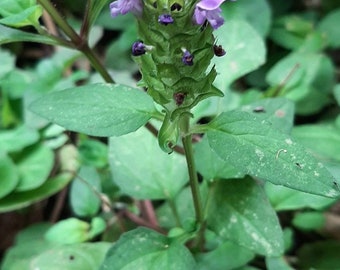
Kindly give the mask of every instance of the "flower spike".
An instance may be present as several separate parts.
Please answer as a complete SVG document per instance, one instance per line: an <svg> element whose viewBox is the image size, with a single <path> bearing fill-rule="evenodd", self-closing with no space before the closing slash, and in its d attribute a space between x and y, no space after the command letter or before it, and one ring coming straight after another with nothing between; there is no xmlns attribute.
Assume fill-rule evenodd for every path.
<svg viewBox="0 0 340 270"><path fill-rule="evenodd" d="M134 15L138 16L142 15L143 8L141 0L118 0L111 3L110 4L110 12L112 17L115 17L119 15L120 14L124 15L129 12L133 13Z"/></svg>

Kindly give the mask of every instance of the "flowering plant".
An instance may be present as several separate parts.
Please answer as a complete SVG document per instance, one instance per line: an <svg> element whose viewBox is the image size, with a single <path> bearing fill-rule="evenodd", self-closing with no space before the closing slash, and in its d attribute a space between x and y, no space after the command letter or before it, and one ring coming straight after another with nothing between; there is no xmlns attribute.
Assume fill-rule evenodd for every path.
<svg viewBox="0 0 340 270"><path fill-rule="evenodd" d="M109 4L106 0L87 1L83 11L73 7L71 1L56 6L48 0L3 0L0 4L0 44L9 43L0 52L3 63L0 69L0 109L3 116L0 124L0 155L0 212L7 212L36 205L33 210L45 209L50 221L23 231L4 257L3 269L47 269L51 266L62 269L148 269L236 269L266 265L267 269L312 268L340 268L337 258L332 260L332 252L327 253L330 259L310 263L314 250L337 250L339 243L327 241L306 248L289 244L293 232L310 230L323 236L332 234L324 218L340 197L338 161L338 119L333 118L337 112L340 93L333 76L334 66L323 50L340 47L339 40L333 37L327 26L338 14L333 14L314 29L314 25L303 16L283 16L271 23L271 9L266 0L239 1L202 0L116 0ZM10 43L19 41L40 42L42 47L34 51L44 59L25 66L25 53L18 54L18 62L13 56L22 46L11 47ZM294 126L294 114L298 121L321 121L318 125ZM75 16L84 15L78 24L64 19L70 12ZM277 50L278 54L260 69L267 57ZM272 4L276 15L285 12ZM263 79L263 69L271 69ZM113 41L107 51L107 40ZM41 201L59 193L47 202ZM84 57L91 65L84 64Z"/></svg>

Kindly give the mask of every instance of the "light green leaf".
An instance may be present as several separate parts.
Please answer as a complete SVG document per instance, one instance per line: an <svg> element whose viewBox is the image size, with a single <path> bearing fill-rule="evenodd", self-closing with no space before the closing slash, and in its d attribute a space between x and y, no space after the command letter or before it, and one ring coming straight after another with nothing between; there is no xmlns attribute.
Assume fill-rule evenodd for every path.
<svg viewBox="0 0 340 270"><path fill-rule="evenodd" d="M7 212L26 207L32 204L50 196L54 194L64 188L71 180L73 176L69 172L64 174L60 175L46 181L43 185L36 189L28 191L22 192L14 192L4 198L0 199L0 212Z"/></svg>
<svg viewBox="0 0 340 270"><path fill-rule="evenodd" d="M225 91L232 82L238 78L254 70L265 62L265 46L263 41L259 34L253 29L251 25L242 20L230 20L214 32L219 44L221 44L227 53L222 57L214 57L212 61L216 66L217 74L218 74L213 84L220 90ZM247 37L247 43L246 41L244 37Z"/></svg>
<svg viewBox="0 0 340 270"><path fill-rule="evenodd" d="M35 143L39 140L39 133L35 130L22 125L22 126L17 127L14 129L4 130L0 131L0 149L3 151L10 152L14 152L19 151L26 147Z"/></svg>
<svg viewBox="0 0 340 270"><path fill-rule="evenodd" d="M333 93L334 91L334 95L336 99L339 106L340 106L340 84L337 84L334 88Z"/></svg>
<svg viewBox="0 0 340 270"><path fill-rule="evenodd" d="M266 121L258 121L256 117L248 113L239 111L232 111L227 113L222 114L209 124L210 129L207 133L210 146L221 158L227 161L241 171L253 176L278 185L282 185L305 192L330 197L336 197L340 195L339 185L331 173L325 167L322 163L317 160L300 145L295 142L287 135L278 130L273 129Z"/></svg>
<svg viewBox="0 0 340 270"><path fill-rule="evenodd" d="M0 45L15 42L19 42L23 41L30 42L34 42L52 45L59 45L59 42L51 38L37 34L35 34L4 26L0 24Z"/></svg>
<svg viewBox="0 0 340 270"><path fill-rule="evenodd" d="M292 224L297 228L304 231L317 230L319 230L323 228L326 224L326 218L323 212L301 212L301 213L297 213L294 217L292 221Z"/></svg>
<svg viewBox="0 0 340 270"><path fill-rule="evenodd" d="M20 157L17 162L18 169L19 173L20 181L17 187L16 186L16 191L25 191L34 189L42 185L47 179L53 166L54 162L54 155L52 151L47 147L41 144L36 146L32 148L27 149L21 153Z"/></svg>
<svg viewBox="0 0 340 270"><path fill-rule="evenodd" d="M340 20L340 9L336 9L329 13L322 19L317 28L326 35L327 39L328 39L328 43L331 48L339 48L340 46L340 42L338 37L340 36L340 30L338 26L337 28L337 24Z"/></svg>
<svg viewBox="0 0 340 270"><path fill-rule="evenodd" d="M110 248L102 265L100 270L126 270L130 269L147 270L156 270L160 269L169 270L176 270L180 269L191 270L195 269L195 261L188 249L184 246L175 242L163 235L146 228L141 227L131 231L130 231L122 235L120 239Z"/></svg>
<svg viewBox="0 0 340 270"><path fill-rule="evenodd" d="M249 249L258 254L269 256L278 256L282 254L284 249L283 238L283 234L277 217L275 212L271 207L261 187L253 180L249 178L224 181L217 181L212 188L208 211L208 219L207 217L208 227L221 237L234 242L241 246Z"/></svg>
<svg viewBox="0 0 340 270"><path fill-rule="evenodd" d="M1 61L0 70L0 78L1 78L6 74L15 69L15 56L13 55L8 51L1 48L0 49L0 57ZM0 26L0 45L1 43L1 24ZM1 81L1 84L5 83L5 81Z"/></svg>
<svg viewBox="0 0 340 270"><path fill-rule="evenodd" d="M113 180L120 188L122 192L139 199L160 199L173 198L185 184L188 179L185 158L175 153L167 154L160 149L158 145L157 140L153 135L144 128L142 128L133 133L119 137L111 137L109 143L109 161L113 176Z"/></svg>
<svg viewBox="0 0 340 270"><path fill-rule="evenodd" d="M47 94L31 104L30 109L39 115L70 130L79 132L94 136L118 136L129 133L136 130L147 122L151 117L155 110L152 99L143 91L125 86L108 84L93 84L64 90Z"/></svg>
<svg viewBox="0 0 340 270"><path fill-rule="evenodd" d="M19 181L19 179L17 171L14 163L13 162L7 155L0 153L0 181L1 185L0 194L0 199L4 197L14 190Z"/></svg>
<svg viewBox="0 0 340 270"><path fill-rule="evenodd" d="M327 198L322 196L306 193L296 190L282 186L275 185L269 182L265 183L265 190L268 197L273 207L276 211L295 210L308 207L314 209L322 209L334 203L336 199Z"/></svg>
<svg viewBox="0 0 340 270"><path fill-rule="evenodd" d="M285 259L284 257L266 257L266 262L267 270L294 270L294 268L290 267L288 263Z"/></svg>
<svg viewBox="0 0 340 270"><path fill-rule="evenodd" d="M70 197L70 201L72 209L76 215L84 217L92 216L96 214L100 208L101 202L99 196L99 192L101 191L100 178L95 168L82 166L78 174L71 184Z"/></svg>
<svg viewBox="0 0 340 270"><path fill-rule="evenodd" d="M197 269L202 270L229 270L236 269L239 267L244 265L255 257L254 253L250 251L231 242L223 242L219 247L212 251L204 253L199 253L196 258L198 263Z"/></svg>

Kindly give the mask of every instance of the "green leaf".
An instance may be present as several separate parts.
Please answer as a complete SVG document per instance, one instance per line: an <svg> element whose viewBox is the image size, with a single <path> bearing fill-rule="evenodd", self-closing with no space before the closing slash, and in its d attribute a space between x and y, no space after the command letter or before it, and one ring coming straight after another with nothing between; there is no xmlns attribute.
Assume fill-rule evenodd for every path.
<svg viewBox="0 0 340 270"><path fill-rule="evenodd" d="M241 110L250 113L256 114L257 119L262 121L263 120L267 121L275 128L285 133L289 134L293 126L294 118L294 103L286 98L270 98L266 99L262 99L247 105L242 106Z"/></svg>
<svg viewBox="0 0 340 270"><path fill-rule="evenodd" d="M217 155L210 147L208 141L206 137L204 137L201 142L194 145L194 152L196 165L197 169L204 178L204 179L209 180L219 178L227 179L230 178L243 178L245 175L226 162Z"/></svg>
<svg viewBox="0 0 340 270"><path fill-rule="evenodd" d="M266 257L266 262L267 270L294 270L294 268L290 267L288 263L284 257Z"/></svg>
<svg viewBox="0 0 340 270"><path fill-rule="evenodd" d="M218 181L214 183L210 197L207 222L208 222L208 227L221 237L234 242L259 254L269 256L277 256L282 254L284 249L283 238L283 234L277 217L275 212L271 207L261 187L253 180L249 178L224 181Z"/></svg>
<svg viewBox="0 0 340 270"><path fill-rule="evenodd" d="M233 4L229 3L222 5L223 17L227 19L226 24L228 24L230 20L238 19L247 21L251 25L255 28L262 37L266 36L270 28L271 20L271 10L269 4L264 0L255 0L251 1L243 0L239 0ZM259 13L262 16L258 16Z"/></svg>
<svg viewBox="0 0 340 270"><path fill-rule="evenodd" d="M326 218L323 213L319 212L304 212L300 213L297 213L294 217L292 221L292 224L297 228L304 231L317 230L321 229L325 226L326 222Z"/></svg>
<svg viewBox="0 0 340 270"><path fill-rule="evenodd" d="M86 139L86 140L81 141L78 147L79 153L79 157L82 164L87 165L94 166L98 168L102 168L108 164L108 149L107 145L99 141L95 140Z"/></svg>
<svg viewBox="0 0 340 270"><path fill-rule="evenodd" d="M144 128L142 128L133 133L119 137L111 137L109 143L109 160L114 182L119 186L122 192L139 199L160 199L173 198L185 184L188 179L187 169L184 157L175 153L167 154L160 149L157 143L157 139L148 131Z"/></svg>
<svg viewBox="0 0 340 270"><path fill-rule="evenodd" d="M59 42L47 36L43 36L38 34L35 34L8 27L5 26L0 24L0 45L6 44L8 43L25 41L28 42L33 42L46 44L53 45L59 45Z"/></svg>
<svg viewBox="0 0 340 270"><path fill-rule="evenodd" d="M334 95L336 99L339 106L340 106L340 84L337 84L334 88L333 93L334 91Z"/></svg>
<svg viewBox="0 0 340 270"><path fill-rule="evenodd" d="M84 217L93 216L99 211L101 203L99 196L101 189L100 178L95 168L83 166L80 170L78 174L71 184L70 197L70 201L72 209L76 215Z"/></svg>
<svg viewBox="0 0 340 270"><path fill-rule="evenodd" d="M172 270L183 269L187 270L194 269L196 264L194 259L188 249L184 246L175 242L163 235L146 228L141 227L123 234L119 240L110 248L102 265L100 270L121 270L125 269L154 270L162 269L167 270Z"/></svg>
<svg viewBox="0 0 340 270"><path fill-rule="evenodd" d="M212 251L204 253L200 253L196 256L197 262L197 269L202 270L229 270L236 269L244 265L248 262L254 258L254 253L231 242L223 242L219 247Z"/></svg>
<svg viewBox="0 0 340 270"><path fill-rule="evenodd" d="M16 191L25 191L34 189L42 185L47 179L53 166L54 162L54 155L52 151L47 147L41 144L27 149L22 153L17 161L17 165L19 173L20 181L17 187L16 186Z"/></svg>
<svg viewBox="0 0 340 270"><path fill-rule="evenodd" d="M60 175L46 181L43 185L36 189L28 191L22 192L14 192L4 198L0 199L0 212L7 212L26 207L32 204L50 196L54 194L62 189L69 183L73 176L69 173L64 174Z"/></svg>
<svg viewBox="0 0 340 270"><path fill-rule="evenodd" d="M14 190L19 181L19 179L17 171L15 165L11 159L7 156L1 153L0 154L0 178L1 184L0 195L0 199L4 197L10 193Z"/></svg>
<svg viewBox="0 0 340 270"><path fill-rule="evenodd" d="M90 239L88 233L90 229L90 224L84 221L74 218L69 218L64 220L60 221L52 226L45 234L45 239L49 241L54 243L69 244L84 242Z"/></svg>
<svg viewBox="0 0 340 270"><path fill-rule="evenodd" d="M11 71L15 69L15 56L6 50L4 50L0 48L0 56L1 60L0 71L0 77L2 80L2 77ZM0 45L1 43L1 24L0 26ZM5 81L1 81L1 86L4 82L5 84Z"/></svg>
<svg viewBox="0 0 340 270"><path fill-rule="evenodd" d="M118 136L129 133L136 130L147 122L151 117L155 110L152 99L144 92L140 90L121 85L101 84L93 84L51 93L44 96L31 104L30 109L37 114L68 129L94 136Z"/></svg>
<svg viewBox="0 0 340 270"><path fill-rule="evenodd" d="M296 190L282 186L278 186L267 182L265 185L265 190L270 201L272 205L276 211L295 210L303 208L310 208L320 210L334 203L336 199L327 198L322 196L306 193Z"/></svg>
<svg viewBox="0 0 340 270"><path fill-rule="evenodd" d="M230 84L235 80L252 71L264 63L265 59L265 46L263 41L259 34L253 29L251 25L242 20L230 20L214 32L219 44L223 44L223 46L228 53L222 57L214 57L212 61L216 66L217 76L213 84L220 90L225 91ZM248 38L246 43L244 37ZM228 32L228 35L224 34Z"/></svg>
<svg viewBox="0 0 340 270"><path fill-rule="evenodd" d="M245 112L237 111L232 111L227 113L223 113L208 125L210 129L207 133L210 146L219 156L241 171L253 176L278 185L282 185L305 192L330 197L336 197L340 195L337 182L332 175L325 167L322 163L317 160L300 145L295 142L287 135L278 130L273 129L266 121L258 121L256 117Z"/></svg>
<svg viewBox="0 0 340 270"><path fill-rule="evenodd" d="M24 125L20 125L22 126L19 126L14 129L8 130L4 130L0 131L0 149L2 149L2 151L10 152L14 152L19 151L26 147L35 143L39 140L39 134L36 130L29 128Z"/></svg>
<svg viewBox="0 0 340 270"><path fill-rule="evenodd" d="M340 269L340 264L339 255L340 245L339 241L329 240L330 241L316 242L312 244L307 244L302 247L298 252L298 263L299 261L298 268L301 269Z"/></svg>
<svg viewBox="0 0 340 270"><path fill-rule="evenodd" d="M334 48L339 48L340 46L340 42L338 38L340 35L340 30L338 26L337 28L337 24L340 20L340 9L336 9L326 15L321 21L317 27L319 31L323 32L326 36L327 38L329 47Z"/></svg>
<svg viewBox="0 0 340 270"><path fill-rule="evenodd" d="M332 159L340 162L340 129L334 125L328 124L315 124L311 125L302 125L294 127L292 135L296 140L307 148L311 150L320 158L327 160Z"/></svg>
<svg viewBox="0 0 340 270"><path fill-rule="evenodd" d="M90 270L99 269L100 266L105 256L105 255L111 244L104 242L98 242L94 243L85 243L70 245L61 246L49 249L35 257L30 264L33 269L66 270Z"/></svg>

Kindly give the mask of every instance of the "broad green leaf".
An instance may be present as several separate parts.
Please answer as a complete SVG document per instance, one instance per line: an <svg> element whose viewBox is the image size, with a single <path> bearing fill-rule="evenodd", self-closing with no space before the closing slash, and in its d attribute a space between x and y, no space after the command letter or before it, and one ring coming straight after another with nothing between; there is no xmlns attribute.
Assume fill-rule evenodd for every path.
<svg viewBox="0 0 340 270"><path fill-rule="evenodd" d="M287 135L278 130L274 129L265 121L258 121L256 117L248 113L239 111L232 111L227 113L223 113L208 125L209 129L207 133L210 146L220 157L228 162L236 168L245 173L272 183L285 186L305 192L330 197L336 197L340 195L339 185L331 173L325 167L322 163L317 160L300 145L295 142Z"/></svg>
<svg viewBox="0 0 340 270"><path fill-rule="evenodd" d="M160 199L173 198L186 183L188 179L187 169L184 156L181 156L176 153L167 154L160 149L157 142L157 138L144 128L140 128L139 130L133 133L119 137L111 137L109 143L109 161L113 176L113 180L120 188L122 192L139 199Z"/></svg>
<svg viewBox="0 0 340 270"><path fill-rule="evenodd" d="M72 180L72 176L69 172L64 174L60 175L46 181L43 185L36 189L28 191L22 192L14 192L4 198L0 199L0 212L7 212L26 207L32 204L50 196L56 193L62 189Z"/></svg>
<svg viewBox="0 0 340 270"><path fill-rule="evenodd" d="M35 130L22 125L10 130L11 129L0 131L0 149L3 151L10 152L14 152L19 151L26 147L35 143L39 140L39 133Z"/></svg>
<svg viewBox="0 0 340 270"><path fill-rule="evenodd" d="M101 191L100 178L95 168L83 166L80 170L78 174L71 184L70 197L70 201L72 209L77 216L87 217L95 215L99 211L101 203L99 196Z"/></svg>
<svg viewBox="0 0 340 270"><path fill-rule="evenodd" d="M294 217L292 221L292 224L297 228L304 231L316 230L320 230L321 229L325 226L326 222L326 218L323 212L302 212L301 213L297 213Z"/></svg>
<svg viewBox="0 0 340 270"><path fill-rule="evenodd" d="M319 30L325 34L328 40L328 43L331 48L339 48L340 46L340 42L338 37L340 36L340 30L338 26L337 28L337 24L340 20L340 9L336 9L326 15L321 21L317 27L318 29Z"/></svg>
<svg viewBox="0 0 340 270"><path fill-rule="evenodd" d="M340 245L339 241L329 240L330 241L316 242L309 244L305 244L298 252L298 269L340 269L340 264L339 255Z"/></svg>
<svg viewBox="0 0 340 270"><path fill-rule="evenodd" d="M223 17L226 18L226 24L228 24L230 20L238 19L242 20L242 19L246 21L254 27L262 37L266 36L270 28L271 20L271 10L269 4L264 0L254 0L250 1L244 0L239 0L234 3L227 3L222 6L223 13Z"/></svg>
<svg viewBox="0 0 340 270"><path fill-rule="evenodd" d="M293 126L294 118L294 103L286 98L270 98L266 99L262 99L247 105L242 106L241 110L250 113L256 114L257 119L261 120L265 120L269 122L275 128L285 133L289 134Z"/></svg>
<svg viewBox="0 0 340 270"><path fill-rule="evenodd" d="M268 197L273 207L276 211L295 210L303 208L310 208L320 210L334 203L336 199L327 198L322 196L312 194L303 192L282 186L275 185L269 182L265 183L265 190Z"/></svg>
<svg viewBox="0 0 340 270"><path fill-rule="evenodd" d="M210 147L208 141L206 137L204 137L201 142L194 145L194 153L195 157L196 167L198 171L204 178L204 179L209 180L217 178L222 178L226 179L231 178L243 178L244 174L240 172L232 166L219 157Z"/></svg>
<svg viewBox="0 0 340 270"><path fill-rule="evenodd" d="M229 270L236 269L241 266L245 265L248 262L254 258L254 253L250 251L231 242L224 242L218 247L214 250L209 252L204 253L200 253L196 256L197 264L197 269L202 270Z"/></svg>
<svg viewBox="0 0 340 270"><path fill-rule="evenodd" d="M251 25L242 20L230 20L214 32L219 44L222 44L227 53L222 57L214 57L212 61L216 65L216 69L218 74L215 80L214 85L224 92L232 82L238 78L254 70L265 62L265 48L263 40L257 32L253 29ZM247 43L244 38L244 37L247 37Z"/></svg>
<svg viewBox="0 0 340 270"><path fill-rule="evenodd" d="M30 109L37 114L67 129L83 133L94 136L118 136L129 133L136 130L147 122L151 117L155 110L152 99L143 91L125 86L108 84L93 84L50 93L44 96L31 104Z"/></svg>
<svg viewBox="0 0 340 270"><path fill-rule="evenodd" d="M175 242L163 235L146 228L141 227L123 234L119 240L110 248L102 265L100 270L126 270L130 269L147 270L156 270L160 269L165 270L174 270L183 269L187 270L196 269L196 264L194 258L185 246Z"/></svg>
<svg viewBox="0 0 340 270"><path fill-rule="evenodd" d="M59 42L51 38L37 34L35 34L4 26L0 24L0 45L15 42L24 42L22 41L30 42L34 42L52 45L59 45Z"/></svg>
<svg viewBox="0 0 340 270"><path fill-rule="evenodd" d="M312 125L300 125L293 128L292 135L296 140L307 148L311 150L320 158L327 160L331 159L340 162L340 129L333 125L329 124L316 124Z"/></svg>
<svg viewBox="0 0 340 270"><path fill-rule="evenodd" d="M17 164L19 175L20 180L18 186L16 187L16 191L26 191L31 190L37 188L43 184L47 179L53 166L54 162L54 155L52 151L47 147L41 144L27 149L21 153L19 159L17 160Z"/></svg>
<svg viewBox="0 0 340 270"><path fill-rule="evenodd" d="M4 197L14 190L19 181L19 177L17 172L16 167L12 160L6 155L2 153L0 153L0 181L1 185L0 194L0 199Z"/></svg>
<svg viewBox="0 0 340 270"><path fill-rule="evenodd" d="M288 263L284 257L266 257L266 261L265 259L267 270L294 270Z"/></svg>
<svg viewBox="0 0 340 270"><path fill-rule="evenodd" d="M212 190L209 201L207 224L209 229L211 229L222 238L232 241L258 254L269 256L278 256L282 254L284 249L283 240L283 234L277 217L275 212L271 207L261 187L253 180L249 178L224 181L218 181L213 184Z"/></svg>
<svg viewBox="0 0 340 270"><path fill-rule="evenodd" d="M67 244L71 244L83 242L89 240L89 235L88 233L90 229L90 224L84 221L74 218L67 218L69 219L62 220L52 226L45 234L45 239L49 241L54 243Z"/></svg>

